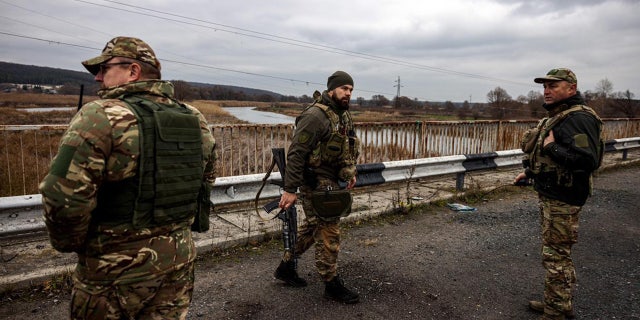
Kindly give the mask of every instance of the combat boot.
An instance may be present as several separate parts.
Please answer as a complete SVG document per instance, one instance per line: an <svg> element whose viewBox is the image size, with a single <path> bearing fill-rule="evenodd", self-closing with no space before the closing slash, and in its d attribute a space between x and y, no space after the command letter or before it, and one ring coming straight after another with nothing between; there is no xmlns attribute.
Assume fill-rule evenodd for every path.
<svg viewBox="0 0 640 320"><path fill-rule="evenodd" d="M331 281L325 282L325 286L324 297L328 299L334 300L343 303L350 304L359 303L359 295L345 287L343 282L337 274Z"/></svg>
<svg viewBox="0 0 640 320"><path fill-rule="evenodd" d="M295 287L303 287L307 286L307 282L302 278L299 277L296 270L295 263L293 260L286 262L282 261L276 270L274 274L275 278L283 281L290 286Z"/></svg>
<svg viewBox="0 0 640 320"><path fill-rule="evenodd" d="M537 301L533 300L534 301L529 301L529 308L537 312L544 313L545 303L541 301ZM565 312L564 315L567 319L574 319L575 315L572 309Z"/></svg>

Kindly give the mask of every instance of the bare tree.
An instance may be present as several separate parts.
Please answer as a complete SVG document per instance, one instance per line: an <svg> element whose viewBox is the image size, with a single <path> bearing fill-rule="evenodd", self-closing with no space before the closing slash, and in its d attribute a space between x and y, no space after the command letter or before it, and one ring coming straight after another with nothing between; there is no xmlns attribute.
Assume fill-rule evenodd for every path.
<svg viewBox="0 0 640 320"><path fill-rule="evenodd" d="M412 108L416 108L420 106L419 103L418 103L411 99L405 96L402 96L394 98L394 106L397 108L405 108L403 109Z"/></svg>
<svg viewBox="0 0 640 320"><path fill-rule="evenodd" d="M371 100L374 106L386 106L390 104L390 102L387 98L382 95L374 95Z"/></svg>
<svg viewBox="0 0 640 320"><path fill-rule="evenodd" d="M496 119L502 120L506 118L509 106L512 101L512 97L504 89L500 87L496 87L495 89L490 91L487 95L487 100L490 110L490 114Z"/></svg>
<svg viewBox="0 0 640 320"><path fill-rule="evenodd" d="M527 95L526 99L529 112L531 117L535 118L539 118L543 117L545 113L545 109L542 107L544 103L544 98L543 94L537 91L530 90Z"/></svg>
<svg viewBox="0 0 640 320"><path fill-rule="evenodd" d="M193 95L191 87L187 82L179 80L175 80L177 81L172 81L172 82L174 86L174 95L177 100L185 100L192 99L194 95Z"/></svg>
<svg viewBox="0 0 640 320"><path fill-rule="evenodd" d="M606 78L601 80L596 84L595 91L591 92L587 91L587 95L585 97L589 104L600 116L609 117L613 116L616 112L611 107L610 97L613 91L613 85L611 81Z"/></svg>
<svg viewBox="0 0 640 320"><path fill-rule="evenodd" d="M466 99L463 103L462 107L458 109L457 114L458 118L462 120L463 120L471 115L471 108L470 104Z"/></svg>
<svg viewBox="0 0 640 320"><path fill-rule="evenodd" d="M612 108L616 109L619 112L629 118L636 118L640 113L640 101L633 99L635 95L627 89L626 91L613 94Z"/></svg>
<svg viewBox="0 0 640 320"><path fill-rule="evenodd" d="M609 97L613 91L613 83L606 78L601 80L596 84L596 86L595 90L597 95L605 99Z"/></svg>
<svg viewBox="0 0 640 320"><path fill-rule="evenodd" d="M486 110L486 105L484 104L478 103L474 103L472 107L471 108L472 112L472 116L474 120L480 119L482 117Z"/></svg>

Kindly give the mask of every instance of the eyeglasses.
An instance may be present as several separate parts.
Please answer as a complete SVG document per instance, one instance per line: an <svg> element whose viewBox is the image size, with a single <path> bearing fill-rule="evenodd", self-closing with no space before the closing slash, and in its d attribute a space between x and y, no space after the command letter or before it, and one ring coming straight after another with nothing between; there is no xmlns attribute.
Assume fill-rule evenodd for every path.
<svg viewBox="0 0 640 320"><path fill-rule="evenodd" d="M103 63L99 65L99 69L102 74L106 73L109 68L116 65L130 65L133 63L131 62L115 62L113 63Z"/></svg>

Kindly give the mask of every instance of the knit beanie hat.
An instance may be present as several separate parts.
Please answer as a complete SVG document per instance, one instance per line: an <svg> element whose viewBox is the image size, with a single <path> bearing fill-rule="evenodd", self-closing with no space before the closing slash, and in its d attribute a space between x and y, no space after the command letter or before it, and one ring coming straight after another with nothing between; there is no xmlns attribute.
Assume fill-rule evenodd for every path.
<svg viewBox="0 0 640 320"><path fill-rule="evenodd" d="M328 90L330 91L334 89L343 85L352 85L353 87L354 83L352 77L347 73L343 71L336 71L328 78L327 85Z"/></svg>

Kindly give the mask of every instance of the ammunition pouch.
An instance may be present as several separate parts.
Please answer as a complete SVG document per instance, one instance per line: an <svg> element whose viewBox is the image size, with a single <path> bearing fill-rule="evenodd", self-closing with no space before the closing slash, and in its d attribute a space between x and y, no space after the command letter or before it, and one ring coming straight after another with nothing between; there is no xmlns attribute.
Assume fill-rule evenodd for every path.
<svg viewBox="0 0 640 320"><path fill-rule="evenodd" d="M311 202L314 210L320 219L326 221L330 221L338 219L341 217L347 217L351 212L351 207L353 200L351 193L347 190L321 190L319 191L313 191Z"/></svg>
<svg viewBox="0 0 640 320"><path fill-rule="evenodd" d="M329 162L333 162L340 157L345 149L345 136L337 132L333 132L324 146L323 145L322 154L323 160Z"/></svg>
<svg viewBox="0 0 640 320"><path fill-rule="evenodd" d="M211 200L210 202L211 186L207 182L203 181L200 189L198 195L197 206L197 210L195 216L194 222L191 226L191 230L195 232L205 232L210 229L210 225L209 214L211 210Z"/></svg>
<svg viewBox="0 0 640 320"><path fill-rule="evenodd" d="M533 151L539 134L539 129L537 128L530 128L524 132L521 142L521 150L525 153L529 153Z"/></svg>

